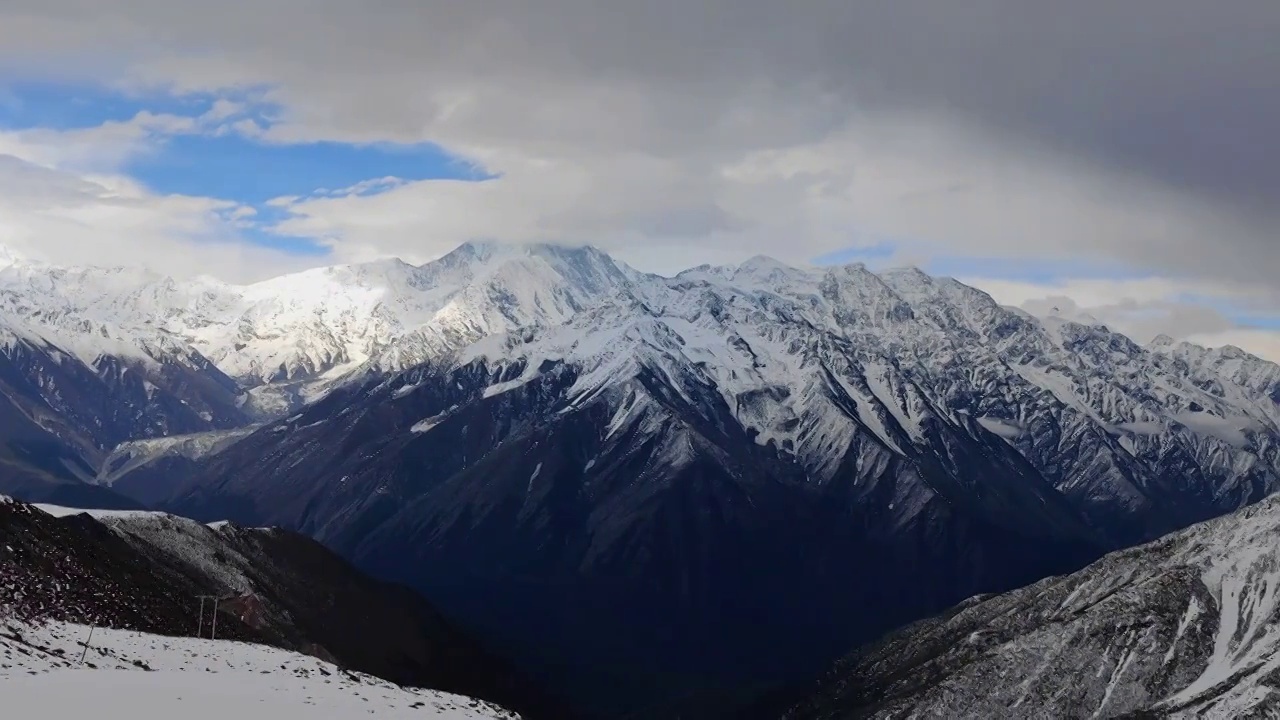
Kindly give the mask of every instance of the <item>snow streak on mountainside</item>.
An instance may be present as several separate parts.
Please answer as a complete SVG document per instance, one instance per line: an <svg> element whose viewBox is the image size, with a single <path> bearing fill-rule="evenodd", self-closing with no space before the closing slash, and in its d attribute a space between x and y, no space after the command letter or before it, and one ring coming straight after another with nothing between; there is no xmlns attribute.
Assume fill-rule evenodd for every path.
<svg viewBox="0 0 1280 720"><path fill-rule="evenodd" d="M214 431L130 441L120 444L102 461L93 481L95 486L108 488L150 507L173 493L175 479L189 475L200 460L222 451L256 431L258 424L231 430Z"/></svg>
<svg viewBox="0 0 1280 720"><path fill-rule="evenodd" d="M939 618L919 623L838 663L809 698L787 716L792 719L861 717L906 718L1158 717L1216 718L1275 717L1280 711L1280 594L1280 498L1271 498L1233 515L1201 524L1148 545L1112 554L1082 571L999 596L974 598Z"/></svg>

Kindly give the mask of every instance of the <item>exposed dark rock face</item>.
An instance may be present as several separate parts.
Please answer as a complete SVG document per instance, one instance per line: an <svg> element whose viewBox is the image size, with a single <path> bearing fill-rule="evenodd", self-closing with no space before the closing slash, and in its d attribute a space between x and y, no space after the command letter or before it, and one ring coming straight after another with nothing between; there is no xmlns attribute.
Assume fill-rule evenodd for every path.
<svg viewBox="0 0 1280 720"><path fill-rule="evenodd" d="M916 623L839 661L809 695L785 716L790 720L842 718L1210 717L1214 718L1275 717L1280 705L1280 499L1272 498L1238 513L1205 523L1147 545L1112 554L1076 574L1049 579L1004 595L975 597L937 618Z"/></svg>
<svg viewBox="0 0 1280 720"><path fill-rule="evenodd" d="M12 334L7 324L15 321L0 314L0 491L28 500L77 504L87 507L135 507L139 504L93 483L103 459L118 445L132 440L239 427L248 424L250 418L238 408L238 387L200 355L160 356L164 359L102 356L89 364L34 334Z"/></svg>
<svg viewBox="0 0 1280 720"><path fill-rule="evenodd" d="M170 355L157 351L158 359L140 353L140 357L103 355L88 363L47 340L31 334L0 343L0 396L55 432L95 460L124 441L238 427L249 423L249 416L238 408L239 386L196 352ZM19 320L0 315L0 339L5 333L5 324Z"/></svg>
<svg viewBox="0 0 1280 720"><path fill-rule="evenodd" d="M851 643L946 607L958 596L1021 585L1049 570L1072 570L1100 554L1102 545L1071 507L1010 450L996 443L978 453L957 445L953 456L970 474L957 473L923 457L908 462L865 444L840 462L849 469L828 483L816 483L776 448L758 445L737 426L720 396L690 377L673 379L650 372L572 408L565 393L580 378L571 368L547 365L538 379L489 398L458 402L484 393L491 371L472 365L440 377L418 377L412 394L388 386L332 396L288 424L267 427L212 460L173 507L183 512L289 525L321 539L375 574L413 584L445 610L599 714L634 712L659 718L688 707L705 717L705 692L737 704L772 682L803 679ZM430 432L412 432L410 425L451 409ZM858 471L860 457L875 457L879 475L869 479Z"/></svg>
<svg viewBox="0 0 1280 720"><path fill-rule="evenodd" d="M35 502L51 502L90 507L119 508L140 507L138 502L105 488L87 483L85 479L92 477L94 470L78 447L53 431L41 426L0 392L0 492L20 497Z"/></svg>

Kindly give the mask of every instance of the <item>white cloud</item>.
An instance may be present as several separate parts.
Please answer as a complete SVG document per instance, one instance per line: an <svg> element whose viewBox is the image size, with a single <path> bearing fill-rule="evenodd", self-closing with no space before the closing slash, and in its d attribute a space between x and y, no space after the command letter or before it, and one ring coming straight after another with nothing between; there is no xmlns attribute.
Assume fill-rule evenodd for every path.
<svg viewBox="0 0 1280 720"><path fill-rule="evenodd" d="M1219 281L1228 278L1267 287L1272 281L1258 257L1228 253L1208 254L1192 268L1186 249L1203 246L1205 237L1256 232L1217 215L1197 200L1087 170L1003 150L957 128L903 118L861 120L815 143L718 159L616 152L578 153L563 157L530 155L515 148L485 150L483 167L499 177L482 183L435 180L407 183L383 195L296 200L287 206L295 216L280 226L280 232L325 237L342 254L347 246L421 259L437 256L464 240L480 237L517 241L554 239L597 244L627 256L651 258L668 267L680 267L705 256L742 257L763 253L802 263L827 253L892 238L911 239L919 262L931 254L996 256L1029 259L1085 257ZM676 255L653 258L655 246Z"/></svg>
<svg viewBox="0 0 1280 720"><path fill-rule="evenodd" d="M795 263L854 246L903 243L900 260L923 262L938 255L1088 262L1150 276L1151 280L1065 281L1051 286L977 279L1015 305L1061 296L1138 335L1225 332L1231 322L1190 294L1266 309L1278 301L1273 275L1280 266L1280 220L1265 198L1274 188L1272 88L1280 69L1266 66L1276 14L1261 5L1232 12L1189 0L1172 0L1181 11L1151 12L1139 25L1114 16L1116 5L1100 2L1033 4L998 0L988 13L945 0L788 4L718 0L605 3L584 0L342 3L325 0L237 0L205 5L157 0L11 0L0 12L0 76L70 78L132 89L229 93L199 119L147 114L80 133L0 133L0 152L58 172L88 209L73 207L69 189L59 189L56 212L35 213L10 201L1 207L11 232L83 238L85 220L103 224L110 257L184 272L189 255L156 247L243 248L221 243L250 221L249 211L210 199L158 197L119 176L120 161L177 132L237 133L269 142L435 142L497 176L483 182L378 180L267 204L288 213L277 231L320 240L348 261L391 255L422 262L472 238L591 242L649 270L670 271L701 262L729 262L762 252ZM1187 37L1224 40L1233 50L1206 65L1203 54L1176 52ZM257 269L290 267L287 257L269 254ZM253 113L257 102L274 107L269 120Z"/></svg>
<svg viewBox="0 0 1280 720"><path fill-rule="evenodd" d="M1003 304L1021 308L1039 316L1054 315L1085 322L1098 321L1143 343L1161 334L1212 347L1235 345L1260 356L1280 362L1280 332L1267 329L1245 327L1218 308L1246 308L1272 301L1265 290L1255 290L1247 286L1229 286L1158 277L1117 279L1069 278L1051 282L1031 282L996 278L962 277L962 281L986 291Z"/></svg>
<svg viewBox="0 0 1280 720"><path fill-rule="evenodd" d="M1185 339L1191 342L1209 347L1236 346L1255 355L1280 363L1280 331L1252 328L1237 328L1214 333L1195 334Z"/></svg>
<svg viewBox="0 0 1280 720"><path fill-rule="evenodd" d="M131 121L71 131L38 130L0 133L0 244L27 258L62 264L142 265L180 276L208 273L238 280L259 278L304 265L298 258L245 244L236 231L255 210L226 200L156 193L113 169L139 153L150 151L155 138L192 130L196 120L141 113Z"/></svg>
<svg viewBox="0 0 1280 720"><path fill-rule="evenodd" d="M234 204L206 198L155 195L124 178L81 176L34 166L11 156L0 156L0 245L8 246L22 256L57 263L111 266L142 264L180 276L207 274L244 281L303 266L305 260L241 243L222 213L240 211Z"/></svg>
<svg viewBox="0 0 1280 720"><path fill-rule="evenodd" d="M347 257L373 252L428 258L467 238L589 240L628 255L674 266L683 261L657 252L685 248L689 257L742 257L762 251L796 261L884 236L921 242L920 252L1102 260L1125 263L1165 274L1270 283L1268 267L1280 266L1275 216L1244 212L1219 196L1191 191L1144 166L1115 166L1110 155L1055 146L1057 140L1094 130L1135 136L1134 153L1149 145L1133 102L1167 88L1143 72L1165 68L1183 84L1203 76L1172 71L1196 59L1162 52L1187 34L1176 13L1155 14L1140 35L1118 37L1107 7L1089 3L979 14L936 0L884 4L803 2L797 7L713 0L629 4L552 0L538 7L502 0L473 3L379 3L376 11L345 3L278 0L200 6L149 0L100 5L81 0L13 0L0 15L0 65L99 79L122 86L208 91L256 89L280 110L271 125L235 116L230 105L210 111L233 122L220 128L280 143L313 140L437 142L502 176L480 187L432 181L397 188L390 197L296 202L287 231L319 234ZM1111 50L1109 73L1076 72L1062 57L1092 58ZM1224 27L1259 27L1259 18L1215 13ZM1122 128L1092 128L1103 116L1130 123ZM1042 132L1023 132L1022 116L1035 117ZM1255 47L1251 36L1236 38L1241 53ZM1054 109L1079 127L1058 127ZM1228 251L1206 252L1210 237Z"/></svg>

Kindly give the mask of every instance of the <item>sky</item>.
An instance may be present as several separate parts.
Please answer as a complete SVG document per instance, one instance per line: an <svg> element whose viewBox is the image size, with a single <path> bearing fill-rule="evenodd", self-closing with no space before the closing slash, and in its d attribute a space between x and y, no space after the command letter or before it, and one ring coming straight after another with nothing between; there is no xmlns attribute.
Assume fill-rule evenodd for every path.
<svg viewBox="0 0 1280 720"><path fill-rule="evenodd" d="M182 0L8 0L0 6L0 244L22 255L59 263L142 264L179 277L204 273L241 283L317 265L395 257L423 263L470 239L591 243L642 269L660 272L766 254L793 264L862 261L874 266L913 264L975 284L1007 304L1096 318L1143 341L1162 333L1211 345L1232 344L1280 360L1280 52L1280 5L1271 0L1078 0L1069 4L1011 0L797 0L786 4L760 0L474 0L464 3L435 0L229 0L211 4Z"/></svg>

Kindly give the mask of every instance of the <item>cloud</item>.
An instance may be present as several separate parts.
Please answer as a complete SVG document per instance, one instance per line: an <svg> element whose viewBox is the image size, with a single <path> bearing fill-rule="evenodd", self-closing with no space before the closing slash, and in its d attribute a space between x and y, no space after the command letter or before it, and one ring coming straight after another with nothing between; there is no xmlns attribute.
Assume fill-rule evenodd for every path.
<svg viewBox="0 0 1280 720"><path fill-rule="evenodd" d="M177 91L259 88L281 109L271 124L244 122L268 141L439 142L501 176L492 186L465 193L485 198L484 211L446 220L439 233L483 235L497 227L513 237L558 232L645 254L649 246L687 247L692 238L714 251L833 250L871 236L907 237L955 252L1014 252L1043 257L1090 255L1182 274L1264 280L1260 268L1280 263L1274 202L1280 192L1280 146L1271 139L1280 121L1280 73L1272 42L1280 30L1280 5L1264 0L1214 5L1191 0L1027 4L1016 0L767 3L762 0L657 0L648 3L488 0L466 3L383 0L372 5L294 0L201 4L132 0L107 5L80 0L10 0L0 12L0 67ZM309 221L338 231L361 226L371 205L350 202L351 219L333 218L334 204L297 208ZM427 204L445 206L460 193L452 184L413 187ZM433 225L419 223L420 253L437 252ZM529 191L550 201L545 214L530 208ZM369 237L331 239L365 248ZM544 171L547 187L532 188L530 177Z"/></svg>
<svg viewBox="0 0 1280 720"><path fill-rule="evenodd" d="M127 121L119 122L113 121L90 127L67 130L37 128L12 131L0 131L0 152L38 164L91 171L116 168L127 159L147 150L156 138L195 130L195 119L169 115L158 115L144 111Z"/></svg>
<svg viewBox="0 0 1280 720"><path fill-rule="evenodd" d="M0 76L100 82L124 92L212 93L222 98L200 119L145 117L83 137L0 136L0 150L37 164L109 174L117 153L142 152L166 132L239 133L262 142L436 143L484 169L485 181L383 181L276 200L269 219L278 233L319 240L341 260L396 255L420 262L468 239L590 241L644 267L663 271L766 253L797 263L851 247L897 247L897 260L923 262L940 255L1104 264L1158 280L1088 285L1073 281L1026 291L1068 298L1141 334L1169 326L1181 335L1247 331L1222 327L1224 314L1190 295L1269 309L1279 300L1273 276L1280 267L1280 56L1280 6L1271 0L1028 3L1023 0L901 0L892 3L826 0L656 0L634 3L575 0L376 1L284 0L175 3L168 0L8 0L0 10ZM173 222L191 235L188 216L223 216L227 210L190 201Z"/></svg>
<svg viewBox="0 0 1280 720"><path fill-rule="evenodd" d="M1280 363L1280 331L1268 328L1252 327L1240 317L1249 315L1251 308L1265 306L1272 301L1266 290L1254 290L1244 286L1216 285L1209 283L1190 284L1185 280L1157 277L1121 278L1066 278L1044 283L972 276L959 278L966 283L983 289L1003 304L1021 308L1037 316L1057 316L1085 323L1101 323L1142 343L1164 335L1213 347L1235 345L1260 356Z"/></svg>
<svg viewBox="0 0 1280 720"><path fill-rule="evenodd" d="M41 165L14 155L0 153L0 244L21 257L63 264L114 266L125 264L144 265L182 277L205 273L233 280L261 279L282 270L299 269L307 264L299 258L242 243L236 228L253 210L224 200L176 195L157 195L124 176L81 174Z"/></svg>
<svg viewBox="0 0 1280 720"><path fill-rule="evenodd" d="M1238 328L1215 333L1196 334L1188 337L1188 341L1210 347L1236 346L1260 357L1280 363L1280 332L1255 328Z"/></svg>

